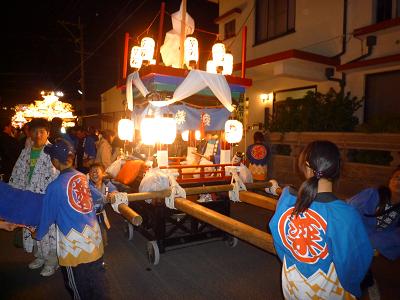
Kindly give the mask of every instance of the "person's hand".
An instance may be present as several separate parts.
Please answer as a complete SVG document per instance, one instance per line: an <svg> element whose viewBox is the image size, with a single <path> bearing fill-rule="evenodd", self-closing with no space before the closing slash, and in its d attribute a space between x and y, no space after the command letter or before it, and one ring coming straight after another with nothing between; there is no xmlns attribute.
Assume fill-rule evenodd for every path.
<svg viewBox="0 0 400 300"><path fill-rule="evenodd" d="M4 221L0 221L0 229L2 229L8 231L12 231L19 227L23 227L22 226L17 224L11 223Z"/></svg>
<svg viewBox="0 0 400 300"><path fill-rule="evenodd" d="M112 193L108 193L107 196L107 202L113 204L115 201L115 196L117 192L110 192Z"/></svg>

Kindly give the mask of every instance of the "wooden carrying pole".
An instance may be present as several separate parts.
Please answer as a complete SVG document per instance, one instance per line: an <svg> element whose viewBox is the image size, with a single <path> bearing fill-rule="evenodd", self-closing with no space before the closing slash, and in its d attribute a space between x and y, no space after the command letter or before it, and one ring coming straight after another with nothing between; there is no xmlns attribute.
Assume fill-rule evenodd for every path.
<svg viewBox="0 0 400 300"><path fill-rule="evenodd" d="M242 191L238 194L240 195L240 200L243 202L263 208L274 211L276 207L276 200L273 198L246 191ZM227 192L233 190L233 185L229 184L224 185L206 186L185 188L186 195L195 195L205 193ZM136 193L128 194L128 202L140 201L148 199L163 198L170 196L171 192L168 188L168 190L159 191L155 192L148 192ZM268 186L268 182L260 182L256 183L251 183L245 185L249 189L262 189Z"/></svg>
<svg viewBox="0 0 400 300"><path fill-rule="evenodd" d="M118 209L121 215L125 218L131 223L136 226L137 226L141 225L143 220L142 217L129 207L128 205L124 204L120 204L118 207Z"/></svg>
<svg viewBox="0 0 400 300"><path fill-rule="evenodd" d="M183 198L176 198L174 204L177 209L213 226L232 235L250 243L260 248L273 254L276 254L273 244L273 240L271 235L267 233L235 220L198 204Z"/></svg>

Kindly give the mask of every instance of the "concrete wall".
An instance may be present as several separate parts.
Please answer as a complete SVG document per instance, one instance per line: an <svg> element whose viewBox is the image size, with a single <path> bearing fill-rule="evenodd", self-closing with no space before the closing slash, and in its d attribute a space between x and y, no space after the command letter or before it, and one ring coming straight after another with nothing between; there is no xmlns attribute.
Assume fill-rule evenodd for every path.
<svg viewBox="0 0 400 300"><path fill-rule="evenodd" d="M123 113L125 108L124 103L126 99L125 93L121 92L124 90L118 88L115 86L101 94L101 110L102 116L101 129L111 129L115 130L117 127L117 123Z"/></svg>

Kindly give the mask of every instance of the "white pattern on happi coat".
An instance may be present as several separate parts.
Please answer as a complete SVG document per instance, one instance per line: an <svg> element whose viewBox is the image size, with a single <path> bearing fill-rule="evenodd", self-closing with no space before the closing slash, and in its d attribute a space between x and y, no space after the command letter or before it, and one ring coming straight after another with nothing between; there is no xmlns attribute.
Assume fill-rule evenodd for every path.
<svg viewBox="0 0 400 300"><path fill-rule="evenodd" d="M22 151L14 167L10 178L9 183L13 187L38 193L44 194L49 183L58 177L59 171L55 169L51 162L50 156L46 154L42 151L37 161L30 181L29 180L30 163L31 145L27 145ZM42 255L43 257L47 257L51 250L55 252L56 246L56 229L54 223L49 229L48 233L42 240L37 242L38 250ZM25 251L32 252L34 243L29 230L24 228L23 231L23 244Z"/></svg>

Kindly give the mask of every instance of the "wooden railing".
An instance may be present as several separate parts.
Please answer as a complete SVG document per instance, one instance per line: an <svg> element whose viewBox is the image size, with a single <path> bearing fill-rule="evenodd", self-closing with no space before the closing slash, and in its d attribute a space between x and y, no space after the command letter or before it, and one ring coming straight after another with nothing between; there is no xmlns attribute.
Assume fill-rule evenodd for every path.
<svg viewBox="0 0 400 300"><path fill-rule="evenodd" d="M302 149L310 142L316 140L328 140L334 142L341 150L343 165L341 176L337 184L337 193L342 196L349 196L353 195L362 189L368 187L386 184L391 174L396 167L400 165L400 134L377 134L355 133L323 132L300 132L278 133L274 132L269 135L269 140L272 145L284 144L290 147L290 155L283 155L275 154L273 157L270 176L283 183L298 185L301 183L302 179L297 167L297 158ZM351 162L348 159L348 151L353 149L358 150L375 150L388 151L392 157L391 165L385 166Z"/></svg>

